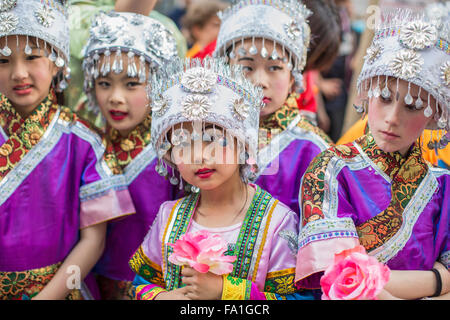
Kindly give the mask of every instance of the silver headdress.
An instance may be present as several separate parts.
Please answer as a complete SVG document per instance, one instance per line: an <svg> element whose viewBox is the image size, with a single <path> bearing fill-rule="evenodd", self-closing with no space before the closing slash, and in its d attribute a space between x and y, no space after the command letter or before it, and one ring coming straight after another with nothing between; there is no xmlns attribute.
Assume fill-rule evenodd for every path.
<svg viewBox="0 0 450 320"><path fill-rule="evenodd" d="M366 54L365 61L357 82L358 93L363 98L369 98L382 96L388 98L391 94L386 85L389 76L409 82L408 91L404 102L409 105L414 105L416 109L423 109L425 116L430 117L435 114L429 129L449 131L450 127L450 18L448 7L443 6L444 12L437 16L432 17L403 10L384 14L375 30L373 41ZM415 102L409 91L411 83L417 85L420 90L425 90L429 96L425 102L419 96ZM447 132L440 140L439 148L444 148L450 139ZM365 105L356 108L358 112L365 112ZM435 98L436 104L430 103L430 95Z"/></svg>
<svg viewBox="0 0 450 320"><path fill-rule="evenodd" d="M240 0L235 2L232 6L217 14L222 21L214 56L226 56L233 58L239 55L246 55L245 49L241 48L235 52L235 45L242 42L246 39L250 39L261 38L265 41L274 43L274 49L271 53L263 46L259 54L264 58L269 58L276 59L284 56L286 62L291 70L295 79L296 91L303 91L302 72L306 63L307 51L310 40L310 29L307 20L311 13L299 0ZM249 54L254 55L258 54L257 47L253 44L249 49ZM282 49L282 53L276 51L275 44L278 44ZM289 59L285 55L285 49L289 55Z"/></svg>
<svg viewBox="0 0 450 320"><path fill-rule="evenodd" d="M10 56L14 47L18 41L17 36L22 35L27 37L27 43L24 50L25 54L30 55L32 50L28 42L29 37L34 37L38 47L59 68L66 66L65 76L62 75L58 82L59 89L64 89L68 86L66 80L70 75L70 71L68 67L69 59L69 39L68 12L69 8L68 1L62 0L0 0L0 37L5 37L5 46L0 49L0 55L6 56Z"/></svg>
<svg viewBox="0 0 450 320"><path fill-rule="evenodd" d="M108 13L101 12L95 17L90 30L90 37L84 49L83 69L85 76L84 88L89 98L89 110L98 111L93 92L94 82L100 75L104 76L111 72L118 74L123 71L123 60L122 53L126 53L128 61L127 73L128 77L137 77L141 83L146 83L148 67L152 73L178 56L176 46L176 42L171 32L158 21L146 16L134 13L112 11ZM134 57L139 57L139 63L136 63ZM105 56L101 64L101 55Z"/></svg>
<svg viewBox="0 0 450 320"><path fill-rule="evenodd" d="M158 155L159 163L155 169L163 176L169 174L165 164L173 167L173 163L164 157L171 147L199 140L210 141L211 137L204 130L206 124L216 125L235 138L242 147L241 157L244 170L244 179L251 178L256 168L256 162L248 159L256 160L257 154L257 147L260 110L262 106L262 89L254 86L243 75L241 66L228 66L224 59L205 58L203 61L186 59L183 63L180 59L174 61L162 71L152 75L152 79L149 88L149 93L152 104L152 127L151 131L152 143ZM189 133L184 130L173 131L174 125L186 123L201 123L202 132L195 131ZM171 182L175 179L176 184L180 181L172 175ZM171 138L167 137L171 131Z"/></svg>

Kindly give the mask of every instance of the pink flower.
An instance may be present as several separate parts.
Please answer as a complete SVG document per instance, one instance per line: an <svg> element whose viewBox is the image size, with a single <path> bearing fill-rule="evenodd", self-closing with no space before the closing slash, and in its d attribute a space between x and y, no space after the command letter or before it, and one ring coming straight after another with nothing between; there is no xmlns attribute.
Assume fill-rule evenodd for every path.
<svg viewBox="0 0 450 320"><path fill-rule="evenodd" d="M222 239L219 235L213 235L204 229L195 233L187 233L182 236L173 244L169 243L168 245L174 248L174 252L169 257L170 262L177 265L187 265L202 273L211 272L218 275L227 274L233 270L233 266L232 262L236 261L236 256L225 256L224 254L227 250L227 242Z"/></svg>
<svg viewBox="0 0 450 320"><path fill-rule="evenodd" d="M335 255L334 264L330 265L325 272L320 281L323 293L322 300L376 300L378 295L382 290L389 279L390 273L390 269L386 266L367 254L363 246L359 245L352 249L345 250Z"/></svg>

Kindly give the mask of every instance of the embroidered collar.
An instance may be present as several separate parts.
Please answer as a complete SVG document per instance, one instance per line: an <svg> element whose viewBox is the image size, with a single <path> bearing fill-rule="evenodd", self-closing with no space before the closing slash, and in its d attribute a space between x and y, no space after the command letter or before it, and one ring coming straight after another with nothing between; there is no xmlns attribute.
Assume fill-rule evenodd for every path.
<svg viewBox="0 0 450 320"><path fill-rule="evenodd" d="M124 169L147 145L151 143L151 115L149 114L133 131L129 133L127 137L122 137L119 132L115 129L109 126L108 125L107 134L111 141L116 155L117 160L121 168Z"/></svg>
<svg viewBox="0 0 450 320"><path fill-rule="evenodd" d="M50 92L48 96L34 109L26 119L23 119L15 109L8 98L2 94L0 94L0 124L6 134L10 136L17 132L22 126L26 121L30 126L32 122L46 127L51 120L48 117L56 111L58 106L54 103L55 99L53 92ZM53 112L50 112L50 109L53 109Z"/></svg>
<svg viewBox="0 0 450 320"><path fill-rule="evenodd" d="M405 162L409 157L414 156L420 155L420 148L415 144L411 149L406 157L403 157L400 152L386 152L377 146L375 140L370 132L355 141L360 145L362 149L373 162L388 176L392 179L397 173L400 168Z"/></svg>
<svg viewBox="0 0 450 320"><path fill-rule="evenodd" d="M23 158L41 139L59 108L59 106L53 102L53 95L51 92L42 102L40 105L36 107L26 119L23 119L16 111L9 100L4 95L0 95L0 122L4 131L9 137L7 141L0 146L0 181L4 178Z"/></svg>
<svg viewBox="0 0 450 320"><path fill-rule="evenodd" d="M282 107L271 114L266 118L262 121L260 127L268 130L273 129L278 129L282 131L286 129L291 121L292 122L299 113L297 105L297 99L299 95L295 93L291 93L288 97L286 101Z"/></svg>
<svg viewBox="0 0 450 320"><path fill-rule="evenodd" d="M259 131L259 150L268 144L269 144L273 137L274 137L286 129L289 125L299 114L299 112L296 101L299 95L297 93L293 93L288 96L286 101L282 107L271 114L266 118L261 121Z"/></svg>

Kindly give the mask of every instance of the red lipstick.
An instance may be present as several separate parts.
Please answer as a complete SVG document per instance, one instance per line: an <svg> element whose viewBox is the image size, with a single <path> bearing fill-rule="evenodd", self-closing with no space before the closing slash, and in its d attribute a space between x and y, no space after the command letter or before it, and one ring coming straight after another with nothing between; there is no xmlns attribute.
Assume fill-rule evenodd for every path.
<svg viewBox="0 0 450 320"><path fill-rule="evenodd" d="M202 179L206 179L210 177L215 171L214 169L204 168L200 169L194 174L197 176Z"/></svg>
<svg viewBox="0 0 450 320"><path fill-rule="evenodd" d="M127 117L128 113L127 112L123 112L118 110L111 110L109 111L111 118L115 121L120 121Z"/></svg>

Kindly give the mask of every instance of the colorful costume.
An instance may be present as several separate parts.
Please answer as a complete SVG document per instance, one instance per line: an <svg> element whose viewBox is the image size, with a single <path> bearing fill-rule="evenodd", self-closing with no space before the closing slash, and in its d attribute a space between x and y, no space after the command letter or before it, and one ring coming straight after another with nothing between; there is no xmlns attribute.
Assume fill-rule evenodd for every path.
<svg viewBox="0 0 450 320"><path fill-rule="evenodd" d="M167 166L175 167L171 157L164 157L171 148L186 145L190 148L197 141L215 143L217 152L226 147L230 140L236 140L237 145L243 144L243 150L238 148L241 179L246 182L254 172L255 163L249 160L256 159L259 119L262 95L261 88L254 87L242 74L240 66L228 66L221 60L217 60L207 57L202 62L186 60L174 62L152 80L152 142L160 160L157 171L168 174ZM208 228L213 233L220 233L228 240L229 254L237 256L232 273L223 276L223 286L222 299L265 299L302 298L293 285L294 266L296 237L295 227L298 221L298 216L257 185L252 185L255 190L255 194L242 223L222 228ZM170 262L168 258L173 249L167 243L173 243L184 233L206 228L194 222L197 205L201 196L197 187L192 185L192 194L177 201L166 202L161 206L157 217L145 239L130 261L130 265L137 275L135 281L137 299L154 299L159 293L181 287L180 267ZM193 123L192 133L185 129L174 130L174 126L186 123ZM211 137L205 126L212 126L223 138Z"/></svg>
<svg viewBox="0 0 450 320"><path fill-rule="evenodd" d="M157 155L151 143L151 115L149 115L126 137L122 137L118 131L107 125L106 134L113 144L113 148L136 209L136 214L109 224L105 250L94 270L97 274L103 299L128 299L133 298L131 282L135 276L128 266L128 260L144 238L158 211L159 206L165 201L175 199L178 189L166 179L161 178L154 170L157 163ZM94 82L97 77L107 75L111 72L124 73L131 78L135 77L142 83L146 83L157 69L177 56L176 43L169 30L156 20L139 14L120 12L111 12L98 14L93 22L88 43L85 48L85 59L83 63L85 74L85 86L91 110L98 113L99 109L95 97ZM127 70L123 70L123 59L121 53L126 53L128 64ZM100 63L100 56L104 56L104 62Z"/></svg>
<svg viewBox="0 0 450 320"><path fill-rule="evenodd" d="M232 273L223 277L224 281L224 287L222 295L222 300L236 300L249 299L256 300L294 298L300 298L293 285L295 258L297 215L256 185L256 192L239 232L238 237L234 239L233 243L229 243L229 255L237 255L237 259ZM143 242L130 261L130 266L138 276L136 280L136 294L138 299L148 300L153 298L159 293L165 290L171 290L181 286L180 267L169 262L168 257L174 250L166 243L174 243L183 233L191 231L193 221L192 217L199 199L199 194L194 194L176 201L166 202L161 206L157 219Z"/></svg>
<svg viewBox="0 0 450 320"><path fill-rule="evenodd" d="M333 262L334 254L353 247L359 243L365 247L368 253L395 270L430 270L435 262L439 261L450 268L450 240L449 236L450 216L450 174L448 170L432 167L423 160L421 148L416 141L404 157L398 152L389 153L379 149L370 131L355 142L331 148L321 153L311 164L304 176L301 195L302 211L300 226L298 259L295 279L301 287L319 288L319 275ZM427 117L436 114L428 123L430 129L441 130L439 147L445 147L448 141L450 84L448 76L450 69L448 33L449 26L448 17L444 14L442 20L415 16L407 12L401 12L389 17L376 28L373 42L367 53L362 71L358 81L358 90L363 98L374 99L399 99L398 92L392 92L386 84L391 76L409 82L408 91L401 103L414 107ZM415 84L429 96L426 102L419 97L413 98L410 93L411 84ZM437 103L430 104L430 95ZM364 112L365 105L356 108Z"/></svg>
<svg viewBox="0 0 450 320"><path fill-rule="evenodd" d="M0 223L1 227L0 246L0 299L26 299L37 295L53 277L62 263L79 241L80 230L125 215L134 213L134 207L113 153L112 148L99 134L67 108L57 105L53 89L25 120L20 116L7 98L0 94ZM1 54L6 57L11 55L19 35L26 36L25 54L30 55L32 51L28 41L34 41L40 53L53 62L60 71L53 81L57 91L67 88L69 54L68 5L66 1L50 1L28 0L24 1L4 1L0 3L0 37L5 39ZM68 299L89 299L97 296L95 283L88 274L80 291L77 287L68 295Z"/></svg>
<svg viewBox="0 0 450 320"><path fill-rule="evenodd" d="M394 270L430 270L434 262L439 260L449 268L450 262L450 240L448 236L450 221L450 199L446 196L450 191L450 175L447 170L429 167L422 158L420 148L415 144L407 158L403 158L398 152L392 153L383 152L376 144L372 136L368 134L349 144L338 146L322 153L311 165L304 177L302 189L302 218L300 231L297 276L303 288L319 288L319 272L324 270L333 260L333 254L361 243L369 253Z"/></svg>
<svg viewBox="0 0 450 320"><path fill-rule="evenodd" d="M0 205L2 232L0 239L0 299L21 299L24 295L31 297L37 294L51 279L62 262L79 240L79 230L112 219L135 212L128 192L120 176L112 180L114 171L120 172L110 150L105 150L105 142L85 123L79 119L67 108L54 104L51 94L24 121L4 96L0 96L0 188L1 200ZM75 299L82 298L80 291L74 291L68 298ZM83 284L84 299L91 297L87 289Z"/></svg>

